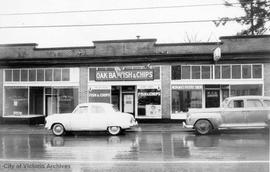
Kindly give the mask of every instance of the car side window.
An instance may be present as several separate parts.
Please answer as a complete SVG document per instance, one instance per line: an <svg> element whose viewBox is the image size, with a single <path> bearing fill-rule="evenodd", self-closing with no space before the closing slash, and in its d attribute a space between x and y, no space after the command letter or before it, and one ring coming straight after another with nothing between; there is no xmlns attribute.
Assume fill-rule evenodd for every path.
<svg viewBox="0 0 270 172"><path fill-rule="evenodd" d="M88 109L88 106L81 106L75 110L74 113L81 114L83 114L87 113Z"/></svg>
<svg viewBox="0 0 270 172"><path fill-rule="evenodd" d="M264 100L264 103L266 107L270 107L270 100Z"/></svg>
<svg viewBox="0 0 270 172"><path fill-rule="evenodd" d="M232 108L243 108L244 106L244 101L242 100L232 100L229 104L229 106L227 107Z"/></svg>
<svg viewBox="0 0 270 172"><path fill-rule="evenodd" d="M257 99L250 99L248 100L247 101L247 107L263 107L263 105L261 101Z"/></svg>
<svg viewBox="0 0 270 172"><path fill-rule="evenodd" d="M100 106L92 105L90 108L90 113L96 113L94 114L99 113L105 113L105 111L104 107Z"/></svg>

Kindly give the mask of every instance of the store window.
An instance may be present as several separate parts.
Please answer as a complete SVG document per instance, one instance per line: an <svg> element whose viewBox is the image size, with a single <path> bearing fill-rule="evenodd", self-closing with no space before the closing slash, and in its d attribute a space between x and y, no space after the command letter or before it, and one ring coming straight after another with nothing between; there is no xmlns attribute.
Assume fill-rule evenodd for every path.
<svg viewBox="0 0 270 172"><path fill-rule="evenodd" d="M215 79L220 79L221 77L220 71L221 67L219 66L215 66Z"/></svg>
<svg viewBox="0 0 270 172"><path fill-rule="evenodd" d="M180 80L181 78L181 65L176 65L171 67L171 72L172 80Z"/></svg>
<svg viewBox="0 0 270 172"><path fill-rule="evenodd" d="M180 78L185 79L190 79L190 66L182 66L182 77Z"/></svg>
<svg viewBox="0 0 270 172"><path fill-rule="evenodd" d="M20 70L13 70L13 81L20 81Z"/></svg>
<svg viewBox="0 0 270 172"><path fill-rule="evenodd" d="M253 78L262 78L262 65L253 65Z"/></svg>
<svg viewBox="0 0 270 172"><path fill-rule="evenodd" d="M12 81L12 70L5 70L5 81Z"/></svg>
<svg viewBox="0 0 270 172"><path fill-rule="evenodd" d="M212 69L212 66L202 66L202 79L212 79L212 71L211 73Z"/></svg>
<svg viewBox="0 0 270 172"><path fill-rule="evenodd" d="M230 79L231 75L231 73L230 66L228 65L223 65L222 68L222 79Z"/></svg>
<svg viewBox="0 0 270 172"><path fill-rule="evenodd" d="M54 69L53 72L53 80L56 81L61 81L61 69Z"/></svg>
<svg viewBox="0 0 270 172"><path fill-rule="evenodd" d="M21 82L26 82L31 81L29 82L40 81L70 81L70 69L68 68L63 68L61 69L11 69L5 70L5 81L9 81L18 82L23 81Z"/></svg>
<svg viewBox="0 0 270 172"><path fill-rule="evenodd" d="M235 79L240 79L241 77L241 65L232 65L232 78Z"/></svg>
<svg viewBox="0 0 270 172"><path fill-rule="evenodd" d="M70 69L62 69L62 81L69 81L70 79Z"/></svg>
<svg viewBox="0 0 270 172"><path fill-rule="evenodd" d="M46 69L45 72L45 81L52 81L52 76L53 70L51 69Z"/></svg>
<svg viewBox="0 0 270 172"><path fill-rule="evenodd" d="M21 70L21 81L28 81L28 70Z"/></svg>
<svg viewBox="0 0 270 172"><path fill-rule="evenodd" d="M242 78L247 79L251 78L251 65L242 65Z"/></svg>
<svg viewBox="0 0 270 172"><path fill-rule="evenodd" d="M44 81L44 70L42 69L38 69L37 72L37 81Z"/></svg>
<svg viewBox="0 0 270 172"><path fill-rule="evenodd" d="M258 84L253 84L255 85L233 85L229 86L231 87L231 96L237 96L254 95L262 95L262 85Z"/></svg>
<svg viewBox="0 0 270 172"><path fill-rule="evenodd" d="M192 79L200 79L200 66L192 66Z"/></svg>
<svg viewBox="0 0 270 172"><path fill-rule="evenodd" d="M5 90L5 116L18 116L27 115L28 113L28 88L14 88L6 87Z"/></svg>
<svg viewBox="0 0 270 172"><path fill-rule="evenodd" d="M35 69L31 69L30 71L29 69L29 81L36 81L36 70Z"/></svg>
<svg viewBox="0 0 270 172"><path fill-rule="evenodd" d="M187 112L189 108L202 108L202 90L172 90L172 113Z"/></svg>
<svg viewBox="0 0 270 172"><path fill-rule="evenodd" d="M74 109L78 104L78 89L76 88L60 88L62 89L58 89L57 94L58 92L59 102L59 113L69 113L73 111Z"/></svg>
<svg viewBox="0 0 270 172"><path fill-rule="evenodd" d="M160 89L138 89L138 116L143 117L151 117L155 116L156 117L160 117L161 115L161 93Z"/></svg>

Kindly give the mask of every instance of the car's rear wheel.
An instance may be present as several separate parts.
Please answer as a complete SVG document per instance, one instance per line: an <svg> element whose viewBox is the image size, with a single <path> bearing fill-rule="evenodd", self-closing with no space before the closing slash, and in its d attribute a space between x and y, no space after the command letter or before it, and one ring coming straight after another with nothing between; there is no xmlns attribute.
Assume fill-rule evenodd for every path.
<svg viewBox="0 0 270 172"><path fill-rule="evenodd" d="M213 129L212 125L208 120L200 119L202 120L198 120L195 125L195 130L197 134L203 135L211 133Z"/></svg>
<svg viewBox="0 0 270 172"><path fill-rule="evenodd" d="M107 129L110 135L117 135L121 133L121 127L117 126L109 126L108 129Z"/></svg>
<svg viewBox="0 0 270 172"><path fill-rule="evenodd" d="M61 136L64 135L65 131L65 129L63 125L59 123L57 123L53 125L52 130L53 134L57 136Z"/></svg>

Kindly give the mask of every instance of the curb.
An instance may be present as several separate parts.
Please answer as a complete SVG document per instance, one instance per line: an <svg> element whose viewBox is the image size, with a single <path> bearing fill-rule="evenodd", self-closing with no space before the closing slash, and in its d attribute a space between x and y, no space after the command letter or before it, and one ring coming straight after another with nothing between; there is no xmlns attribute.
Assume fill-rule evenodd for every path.
<svg viewBox="0 0 270 172"><path fill-rule="evenodd" d="M139 126L135 128L129 129L126 131L137 132L183 132L190 131L192 130L188 129L183 128L182 124L174 124L176 123L171 124L165 123L167 124L148 124L142 123L144 124L139 124ZM1 125L0 128L0 134L48 134L51 132L44 128L44 125L31 126L23 125Z"/></svg>

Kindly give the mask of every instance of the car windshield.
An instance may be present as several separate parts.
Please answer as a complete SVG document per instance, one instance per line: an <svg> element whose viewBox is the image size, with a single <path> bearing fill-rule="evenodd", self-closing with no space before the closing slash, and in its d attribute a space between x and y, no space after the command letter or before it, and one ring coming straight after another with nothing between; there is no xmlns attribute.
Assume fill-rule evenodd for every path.
<svg viewBox="0 0 270 172"><path fill-rule="evenodd" d="M88 106L83 106L76 108L73 112L73 113L82 114L87 113L88 109Z"/></svg>

